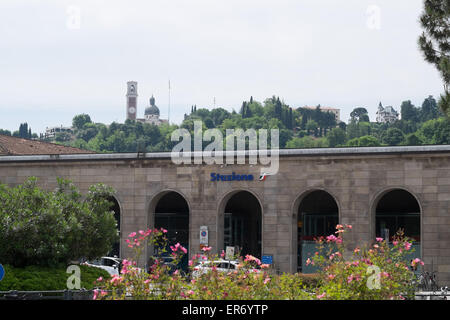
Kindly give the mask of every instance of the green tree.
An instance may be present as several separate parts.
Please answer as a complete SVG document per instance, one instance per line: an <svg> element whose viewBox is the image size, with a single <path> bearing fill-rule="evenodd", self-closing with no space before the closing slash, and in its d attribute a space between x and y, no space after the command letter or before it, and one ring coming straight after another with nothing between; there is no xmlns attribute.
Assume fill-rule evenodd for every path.
<svg viewBox="0 0 450 320"><path fill-rule="evenodd" d="M307 134L309 135L311 131L312 133L313 131L314 136L318 137L318 128L319 126L317 122L313 120L309 120L306 125Z"/></svg>
<svg viewBox="0 0 450 320"><path fill-rule="evenodd" d="M435 99L430 95L429 97L425 99L422 105L420 116L420 120L423 122L433 119L438 118L439 116L439 108L437 103Z"/></svg>
<svg viewBox="0 0 450 320"><path fill-rule="evenodd" d="M306 148L310 148L314 147L314 140L313 138L309 136L306 136L301 138L295 137L291 139L291 140L287 142L286 147L287 148L293 149Z"/></svg>
<svg viewBox="0 0 450 320"><path fill-rule="evenodd" d="M57 132L55 136L55 141L60 142L66 142L71 140L71 136L70 133L64 132Z"/></svg>
<svg viewBox="0 0 450 320"><path fill-rule="evenodd" d="M419 122L419 109L414 106L411 102L410 100L406 101L403 101L401 105L401 119L407 121Z"/></svg>
<svg viewBox="0 0 450 320"><path fill-rule="evenodd" d="M357 122L361 121L365 121L369 122L368 118L368 112L366 108L360 107L356 107L358 108L352 109L354 110L350 113L351 121L357 121Z"/></svg>
<svg viewBox="0 0 450 320"><path fill-rule="evenodd" d="M420 138L414 133L409 133L411 134L407 134L405 138L405 145L411 146L420 145L422 144L422 142Z"/></svg>
<svg viewBox="0 0 450 320"><path fill-rule="evenodd" d="M329 146L331 147L335 147L339 145L344 145L346 141L346 135L345 131L340 128L335 128L328 132L328 133L326 137L328 141Z"/></svg>
<svg viewBox="0 0 450 320"><path fill-rule="evenodd" d="M72 125L74 129L79 129L77 130L83 129L84 125L92 122L90 116L86 114L81 114L75 116L72 121Z"/></svg>
<svg viewBox="0 0 450 320"><path fill-rule="evenodd" d="M391 146L399 145L403 143L405 139L404 133L401 130L397 128L389 128L384 134L382 138L383 143L387 144Z"/></svg>
<svg viewBox="0 0 450 320"><path fill-rule="evenodd" d="M450 144L450 120L447 118L438 118L440 119L435 119L425 122L417 132L418 137L423 141L423 144Z"/></svg>
<svg viewBox="0 0 450 320"><path fill-rule="evenodd" d="M30 178L21 185L14 187L0 185L0 240L0 262L14 266L39 265L53 266L85 257L89 259L97 258L108 253L112 249L112 244L118 240L117 224L111 209L112 204L107 200L113 193L112 189L104 185L97 185L91 186L85 200L76 187L68 180L58 179L58 185L55 191L42 190L38 187L36 178Z"/></svg>
<svg viewBox="0 0 450 320"><path fill-rule="evenodd" d="M443 111L450 115L450 95L449 91L450 77L450 18L450 2L447 0L424 0L424 10L420 18L421 25L424 30L418 41L419 46L424 55L426 61L432 64L436 67L440 74L444 84L444 93L439 101L439 105Z"/></svg>
<svg viewBox="0 0 450 320"><path fill-rule="evenodd" d="M347 142L347 146L354 147L371 147L380 146L381 144L377 138L372 136L363 136L361 137L355 138L350 140Z"/></svg>
<svg viewBox="0 0 450 320"><path fill-rule="evenodd" d="M30 139L32 137L31 128L29 128L27 123L23 123L19 125L18 137L26 139Z"/></svg>
<svg viewBox="0 0 450 320"><path fill-rule="evenodd" d="M2 129L0 129L0 135L4 135L11 136L11 131Z"/></svg>

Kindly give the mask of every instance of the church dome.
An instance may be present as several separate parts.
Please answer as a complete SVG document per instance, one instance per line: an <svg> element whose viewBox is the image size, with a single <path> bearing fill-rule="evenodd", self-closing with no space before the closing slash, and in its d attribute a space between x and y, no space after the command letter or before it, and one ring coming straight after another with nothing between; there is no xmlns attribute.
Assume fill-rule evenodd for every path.
<svg viewBox="0 0 450 320"><path fill-rule="evenodd" d="M145 115L158 115L159 117L160 113L159 109L155 104L155 99L152 94L152 97L150 99L150 106L145 109Z"/></svg>

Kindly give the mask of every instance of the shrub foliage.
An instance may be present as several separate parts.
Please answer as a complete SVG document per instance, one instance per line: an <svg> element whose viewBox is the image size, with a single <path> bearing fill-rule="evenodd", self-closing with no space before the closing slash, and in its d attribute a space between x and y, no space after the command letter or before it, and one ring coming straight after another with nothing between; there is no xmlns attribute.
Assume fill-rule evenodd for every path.
<svg viewBox="0 0 450 320"><path fill-rule="evenodd" d="M14 187L0 185L0 250L0 263L18 267L32 265L53 266L82 258L92 259L107 254L111 249L113 243L119 239L114 214L111 210L111 203L106 199L114 193L112 188L102 184L92 185L84 198L77 188L69 180L57 179L57 188L53 191L47 191L38 187L36 178L32 177L27 180L21 185Z"/></svg>

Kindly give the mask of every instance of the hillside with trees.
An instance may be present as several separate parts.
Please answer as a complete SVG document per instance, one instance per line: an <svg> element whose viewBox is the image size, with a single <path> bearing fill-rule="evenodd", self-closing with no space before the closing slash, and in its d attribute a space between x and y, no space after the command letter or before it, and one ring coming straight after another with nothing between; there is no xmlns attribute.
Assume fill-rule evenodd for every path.
<svg viewBox="0 0 450 320"><path fill-rule="evenodd" d="M223 108L206 109L192 106L190 114L185 114L183 122L179 125L163 123L159 126L151 124L126 120L124 124L115 122L108 125L94 122L88 114L75 115L72 122L72 133L58 132L52 142L103 153L120 152L151 152L170 151L179 141L171 142L171 134L175 129L185 128L194 136L194 121L202 121L204 130L215 128L221 131L225 138L227 129L279 129L279 148L361 147L366 146L434 145L450 143L450 120L441 112L435 99L431 96L425 98L421 106L414 106L410 100L403 101L399 109L402 118L392 123L379 123L370 121L367 109L363 107L354 107L347 125L345 122L336 123L334 114L321 109L320 104L315 108L292 108L278 97L273 96L260 102L250 97L249 101L243 101L239 111L229 111ZM14 132L14 135L26 138L37 137L26 124L21 124L19 131ZM0 134L12 135L9 131L0 130ZM203 147L211 142L205 141Z"/></svg>
<svg viewBox="0 0 450 320"><path fill-rule="evenodd" d="M170 138L172 131L178 128L186 128L193 137L194 121L202 120L204 130L218 128L225 137L226 129L279 129L279 140L280 148L356 147L365 146L384 146L444 144L450 144L450 121L442 114L435 99L431 96L427 97L419 107L415 106L408 100L403 102L400 107L401 119L393 123L383 123L371 122L366 108L358 107L351 112L348 124L343 122L337 123L332 113L323 111L319 104L315 109L305 108L292 108L277 97L273 96L260 103L252 98L242 103L240 110L230 112L222 108L209 109L192 106L190 114L185 114L184 120L179 126L164 124L157 126L139 122L127 121L123 124L114 122L109 125L93 122L88 115L76 115L73 120L74 136L70 140L63 134L56 136L57 142L98 152L145 152L170 151L177 142L172 142Z"/></svg>

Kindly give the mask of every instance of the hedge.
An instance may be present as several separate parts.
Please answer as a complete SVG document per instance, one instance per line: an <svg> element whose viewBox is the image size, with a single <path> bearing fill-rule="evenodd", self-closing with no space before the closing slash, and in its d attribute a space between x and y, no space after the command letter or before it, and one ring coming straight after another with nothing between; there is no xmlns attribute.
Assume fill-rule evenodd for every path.
<svg viewBox="0 0 450 320"><path fill-rule="evenodd" d="M62 290L67 289L67 280L71 275L71 273L66 273L66 266L56 267L28 266L21 268L13 267L9 265L3 265L5 272L4 278L0 283L0 291L7 291L11 290L24 291ZM94 288L94 281L101 277L107 279L111 277L108 272L102 269L96 267L92 267L81 265L80 270L81 282L80 287L89 290Z"/></svg>

